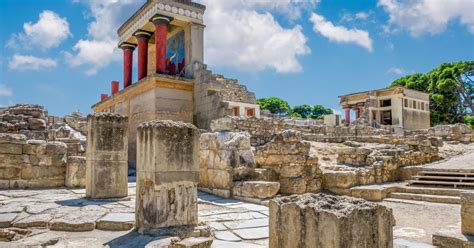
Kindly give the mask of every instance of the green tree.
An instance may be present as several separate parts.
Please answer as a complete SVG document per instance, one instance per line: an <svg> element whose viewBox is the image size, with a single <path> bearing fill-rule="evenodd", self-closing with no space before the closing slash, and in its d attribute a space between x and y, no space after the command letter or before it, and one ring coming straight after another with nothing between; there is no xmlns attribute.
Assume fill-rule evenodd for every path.
<svg viewBox="0 0 474 248"><path fill-rule="evenodd" d="M403 86L408 88L430 93L430 99L431 123L434 125L438 124L464 122L464 116L468 113L474 113L473 99L474 95L474 83L473 79L474 73L474 61L467 61L465 62L444 63L426 74L414 74L403 77L394 81L390 86Z"/></svg>
<svg viewBox="0 0 474 248"><path fill-rule="evenodd" d="M329 108L327 108L321 105L315 105L312 109L311 118L316 119L320 119L325 115L329 114L333 114L333 110Z"/></svg>
<svg viewBox="0 0 474 248"><path fill-rule="evenodd" d="M288 102L276 97L271 97L267 98L261 98L257 100L258 105L259 103L260 109L266 109L275 114L282 115L288 113L290 109Z"/></svg>
<svg viewBox="0 0 474 248"><path fill-rule="evenodd" d="M294 106L291 110L291 115L293 116L294 113L298 113L301 118L309 118L311 117L313 108L309 105L305 104L304 105L300 105Z"/></svg>

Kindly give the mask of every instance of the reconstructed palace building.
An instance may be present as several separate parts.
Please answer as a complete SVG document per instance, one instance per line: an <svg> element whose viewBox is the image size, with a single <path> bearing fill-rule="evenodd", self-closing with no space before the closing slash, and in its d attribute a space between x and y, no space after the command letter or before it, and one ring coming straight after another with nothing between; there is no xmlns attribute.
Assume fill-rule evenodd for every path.
<svg viewBox="0 0 474 248"><path fill-rule="evenodd" d="M123 86L121 90L118 81L112 81L111 86L111 95L101 94L101 101L92 106L93 112L110 112L124 115L129 117L129 164L134 168L136 157L136 131L139 124L151 120L160 119L185 121L194 124L200 128L207 129L212 120L228 115L259 116L260 111L254 93L248 91L246 87L240 84L236 80L224 78L209 71L204 63L203 39L205 27L203 19L206 6L187 0L149 0L132 15L118 30L119 41L118 45L123 51ZM132 82L133 54L136 50L138 54L138 82Z"/></svg>
<svg viewBox="0 0 474 248"><path fill-rule="evenodd" d="M393 87L376 90L366 91L340 96L340 105L345 111L345 124L350 125L350 111L354 110L356 119L363 117L367 119L370 125L375 126L382 126L382 125L412 130L417 129L425 129L430 127L429 94L423 92L402 87Z"/></svg>

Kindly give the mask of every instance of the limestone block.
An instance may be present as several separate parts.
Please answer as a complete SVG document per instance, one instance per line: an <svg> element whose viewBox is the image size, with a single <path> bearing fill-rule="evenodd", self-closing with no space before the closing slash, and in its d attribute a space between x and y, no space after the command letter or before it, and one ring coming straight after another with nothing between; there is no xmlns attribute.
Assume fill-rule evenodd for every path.
<svg viewBox="0 0 474 248"><path fill-rule="evenodd" d="M188 123L169 121L152 121L141 124L138 128L137 137L137 187L136 210L136 226L140 232L144 233L151 230L172 227L197 225L197 184L199 180L199 164L198 160L199 146L199 130L193 125Z"/></svg>
<svg viewBox="0 0 474 248"><path fill-rule="evenodd" d="M67 187L85 187L86 177L86 157L80 156L72 156L68 157L68 163L66 168L65 185Z"/></svg>
<svg viewBox="0 0 474 248"><path fill-rule="evenodd" d="M46 128L46 121L44 119L34 118L28 118L28 125L29 129L34 130L45 130Z"/></svg>
<svg viewBox="0 0 474 248"><path fill-rule="evenodd" d="M27 139L25 135L19 134L1 133L0 134L0 143L19 144L25 144Z"/></svg>
<svg viewBox="0 0 474 248"><path fill-rule="evenodd" d="M278 198L270 200L269 247L273 248L292 247L309 247L313 248L324 247L351 247L356 248L393 247L393 234L392 227L396 224L391 210L383 206L360 199L349 197L320 194L304 194Z"/></svg>
<svg viewBox="0 0 474 248"><path fill-rule="evenodd" d="M474 235L474 192L467 192L467 191L461 193L461 215L462 229L462 233L466 235Z"/></svg>
<svg viewBox="0 0 474 248"><path fill-rule="evenodd" d="M14 154L21 155L22 153L22 145L20 144L1 143L0 143L0 153L5 154Z"/></svg>
<svg viewBox="0 0 474 248"><path fill-rule="evenodd" d="M87 123L88 131L86 159L86 197L91 198L119 198L128 196L128 118L120 115L107 113L96 113L88 116Z"/></svg>
<svg viewBox="0 0 474 248"><path fill-rule="evenodd" d="M280 188L280 183L276 182L254 181L244 181L236 183L233 189L233 195L236 196L246 197L253 198L262 198L260 199L270 198L274 197L278 192Z"/></svg>

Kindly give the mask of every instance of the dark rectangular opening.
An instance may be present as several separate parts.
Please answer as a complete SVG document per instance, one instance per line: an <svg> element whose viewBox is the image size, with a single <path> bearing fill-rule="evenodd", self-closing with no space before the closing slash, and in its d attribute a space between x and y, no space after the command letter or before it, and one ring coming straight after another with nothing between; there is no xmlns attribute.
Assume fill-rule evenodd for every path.
<svg viewBox="0 0 474 248"><path fill-rule="evenodd" d="M387 107L391 106L391 99L387 99L383 100L380 100L380 107Z"/></svg>
<svg viewBox="0 0 474 248"><path fill-rule="evenodd" d="M381 124L384 125L392 125L392 115L390 110L388 111L382 111L381 114Z"/></svg>

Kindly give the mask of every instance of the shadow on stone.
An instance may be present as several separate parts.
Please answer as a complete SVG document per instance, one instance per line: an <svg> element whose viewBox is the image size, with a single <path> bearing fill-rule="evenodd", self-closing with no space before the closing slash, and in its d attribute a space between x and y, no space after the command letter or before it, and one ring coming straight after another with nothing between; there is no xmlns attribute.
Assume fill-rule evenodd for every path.
<svg viewBox="0 0 474 248"><path fill-rule="evenodd" d="M130 247L141 248L150 245L153 247L165 247L173 242L179 241L179 238L166 236L155 236L142 235L135 231L132 231L124 235L116 238L104 244L106 246L112 248Z"/></svg>

